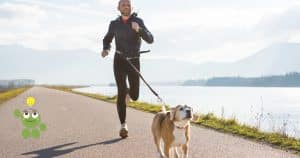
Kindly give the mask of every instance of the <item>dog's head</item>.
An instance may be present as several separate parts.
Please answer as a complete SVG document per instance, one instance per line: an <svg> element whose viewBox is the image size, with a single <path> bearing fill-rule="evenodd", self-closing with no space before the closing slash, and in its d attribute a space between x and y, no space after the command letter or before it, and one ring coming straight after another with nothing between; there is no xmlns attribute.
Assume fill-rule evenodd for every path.
<svg viewBox="0 0 300 158"><path fill-rule="evenodd" d="M188 121L192 120L193 116L193 109L190 107L186 105L177 105L177 106L170 109L170 120L173 121Z"/></svg>

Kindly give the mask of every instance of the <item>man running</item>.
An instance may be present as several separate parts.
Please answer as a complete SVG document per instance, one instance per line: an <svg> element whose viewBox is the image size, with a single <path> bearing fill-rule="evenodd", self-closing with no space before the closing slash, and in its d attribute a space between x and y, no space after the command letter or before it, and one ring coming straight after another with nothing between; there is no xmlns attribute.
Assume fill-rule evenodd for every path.
<svg viewBox="0 0 300 158"><path fill-rule="evenodd" d="M131 14L131 4L130 0L120 0L118 4L118 9L121 14L118 18L110 22L109 29L103 40L103 50L101 54L103 58L107 56L110 50L111 46L112 39L115 38L116 52L120 52L129 57L138 57L141 55L139 54L141 43L141 38L149 44L153 43L153 38L152 34L148 31L141 18L137 17L136 13ZM114 74L116 83L118 90L117 104L117 108L119 119L121 124L121 128L119 132L120 137L124 138L128 137L128 128L126 122L126 107L130 98L133 100L137 100L139 95L139 76L123 57L119 53L115 53L114 58ZM140 71L140 62L139 58L134 58L130 60L136 68ZM129 87L131 88L127 88L126 79L128 76Z"/></svg>

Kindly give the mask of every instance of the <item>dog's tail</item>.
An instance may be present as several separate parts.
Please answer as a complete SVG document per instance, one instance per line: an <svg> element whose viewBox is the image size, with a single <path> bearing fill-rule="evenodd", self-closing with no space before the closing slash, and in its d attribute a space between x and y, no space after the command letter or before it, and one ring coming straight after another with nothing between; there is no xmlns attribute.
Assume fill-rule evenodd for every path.
<svg viewBox="0 0 300 158"><path fill-rule="evenodd" d="M161 112L166 113L166 107L164 103L161 107Z"/></svg>

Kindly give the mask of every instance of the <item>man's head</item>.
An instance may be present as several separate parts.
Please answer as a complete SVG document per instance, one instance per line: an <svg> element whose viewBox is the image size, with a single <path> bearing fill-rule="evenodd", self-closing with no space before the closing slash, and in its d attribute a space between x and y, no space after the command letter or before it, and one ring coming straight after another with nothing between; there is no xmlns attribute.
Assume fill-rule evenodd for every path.
<svg viewBox="0 0 300 158"><path fill-rule="evenodd" d="M130 16L131 14L131 8L132 10L131 5L131 1L129 0L119 0L118 7L119 12L120 10L121 15L126 16Z"/></svg>

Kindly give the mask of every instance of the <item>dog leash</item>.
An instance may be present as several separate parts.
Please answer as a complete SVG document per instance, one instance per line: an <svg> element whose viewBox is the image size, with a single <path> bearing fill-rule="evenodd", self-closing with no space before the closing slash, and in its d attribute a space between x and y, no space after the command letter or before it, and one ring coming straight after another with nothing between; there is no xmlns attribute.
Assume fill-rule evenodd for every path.
<svg viewBox="0 0 300 158"><path fill-rule="evenodd" d="M143 81L153 94L157 97L159 103L160 102L161 102L163 106L162 107L162 111L166 111L166 103L164 101L158 94L148 83L144 78L138 69L134 66L130 60L133 59L140 58L138 57L126 57L123 52L116 50L116 54L117 53L122 56L122 57L126 59L126 60L129 64L135 71ZM141 54L150 52L150 50L145 50L147 51L140 51L139 53Z"/></svg>

